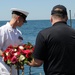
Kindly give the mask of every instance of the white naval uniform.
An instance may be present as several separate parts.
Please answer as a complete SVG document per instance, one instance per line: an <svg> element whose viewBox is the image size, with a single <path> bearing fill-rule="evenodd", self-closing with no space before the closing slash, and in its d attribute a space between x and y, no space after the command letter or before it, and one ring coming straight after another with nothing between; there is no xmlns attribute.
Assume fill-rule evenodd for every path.
<svg viewBox="0 0 75 75"><path fill-rule="evenodd" d="M19 45L23 43L23 40L18 37L21 37L22 35L22 33L16 28L17 29L13 29L9 23L8 21L6 24L0 27L0 48L1 50L5 50L9 45ZM2 59L2 57L0 57L0 75L10 75L10 67L6 65ZM13 65L12 70L12 75L17 75L17 71Z"/></svg>

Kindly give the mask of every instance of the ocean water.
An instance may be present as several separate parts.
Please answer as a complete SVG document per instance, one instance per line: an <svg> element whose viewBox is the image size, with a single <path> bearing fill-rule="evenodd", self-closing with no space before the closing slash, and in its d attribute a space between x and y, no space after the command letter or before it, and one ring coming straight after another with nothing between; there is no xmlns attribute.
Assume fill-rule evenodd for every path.
<svg viewBox="0 0 75 75"><path fill-rule="evenodd" d="M51 24L50 20L28 20L27 23L26 23L21 27L18 28L21 30L21 31L23 35L24 41L24 43L31 42L34 46L35 44L35 42L38 32L41 30L51 26ZM24 69L25 75L44 75L43 66L43 65L39 67L31 67L31 68L28 66L26 64L24 68L26 69ZM70 21L69 19L67 22L71 27L75 29L75 20L73 19L72 18L72 23ZM4 25L6 22L9 22L7 21L0 21L0 26ZM20 75L21 75L21 69L20 71ZM71 26L70 23L71 23L72 24ZM29 74L30 73L32 74Z"/></svg>

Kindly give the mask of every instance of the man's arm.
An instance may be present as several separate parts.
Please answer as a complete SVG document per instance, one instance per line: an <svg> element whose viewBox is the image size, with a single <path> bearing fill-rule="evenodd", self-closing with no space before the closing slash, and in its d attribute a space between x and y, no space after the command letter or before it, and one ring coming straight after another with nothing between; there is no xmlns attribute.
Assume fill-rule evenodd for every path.
<svg viewBox="0 0 75 75"><path fill-rule="evenodd" d="M27 65L35 67L38 67L42 65L43 63L43 61L38 59L33 59L32 61L27 63Z"/></svg>

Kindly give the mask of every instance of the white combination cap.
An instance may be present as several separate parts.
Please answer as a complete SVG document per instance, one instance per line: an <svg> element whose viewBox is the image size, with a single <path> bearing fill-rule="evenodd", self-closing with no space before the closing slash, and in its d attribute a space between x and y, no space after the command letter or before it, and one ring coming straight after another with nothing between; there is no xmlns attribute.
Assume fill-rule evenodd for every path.
<svg viewBox="0 0 75 75"><path fill-rule="evenodd" d="M26 22L26 17L27 17L29 13L20 9L15 8L11 8L12 14L16 14L22 17L23 17L23 18Z"/></svg>

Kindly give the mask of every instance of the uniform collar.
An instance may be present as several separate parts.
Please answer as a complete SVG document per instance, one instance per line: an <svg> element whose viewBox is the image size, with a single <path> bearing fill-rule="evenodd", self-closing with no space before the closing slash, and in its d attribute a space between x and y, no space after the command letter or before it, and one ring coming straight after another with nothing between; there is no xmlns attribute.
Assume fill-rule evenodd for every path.
<svg viewBox="0 0 75 75"><path fill-rule="evenodd" d="M54 22L53 26L61 23L66 24L68 23L64 21L60 21L55 23Z"/></svg>
<svg viewBox="0 0 75 75"><path fill-rule="evenodd" d="M6 24L9 28L8 30L11 31L15 31L17 29L15 28L16 29L12 28L12 27L8 21Z"/></svg>

